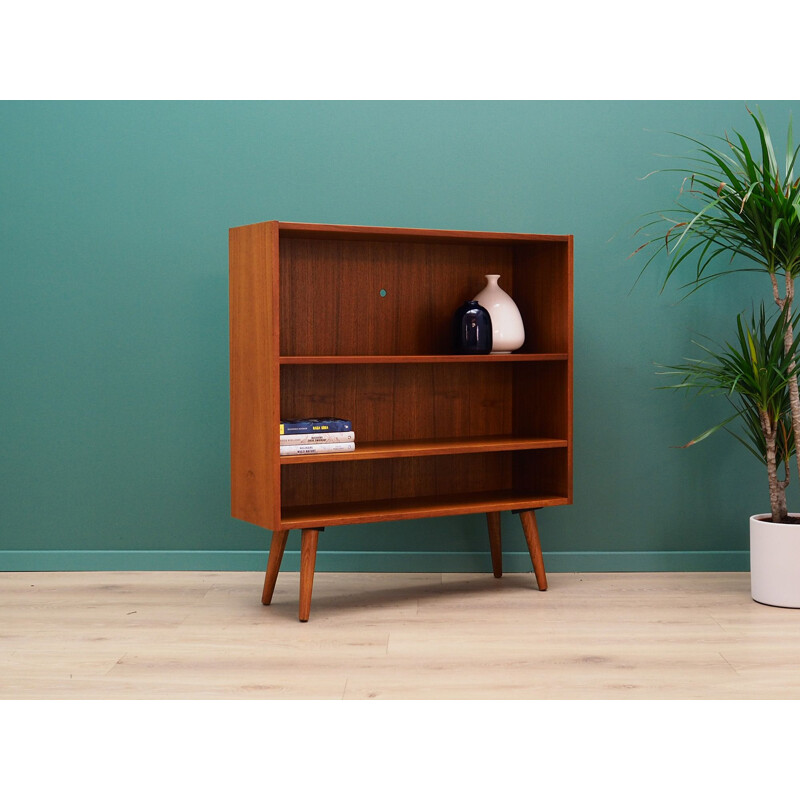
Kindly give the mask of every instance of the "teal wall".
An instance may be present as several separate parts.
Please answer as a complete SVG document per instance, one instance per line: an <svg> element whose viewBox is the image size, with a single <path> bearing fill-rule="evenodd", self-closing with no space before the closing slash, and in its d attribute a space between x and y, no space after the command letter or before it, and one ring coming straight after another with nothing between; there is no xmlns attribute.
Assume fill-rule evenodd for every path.
<svg viewBox="0 0 800 800"><path fill-rule="evenodd" d="M550 570L747 569L747 516L767 509L766 479L756 460L725 434L688 451L674 448L715 420L720 401L693 401L659 390L654 364L688 356L694 331L724 337L736 313L769 290L759 276L728 281L680 303L677 285L659 296L656 272L632 288L641 260L630 259L635 215L672 204L679 185L670 175L638 178L665 164L655 153L688 153L690 146L667 131L704 136L751 127L743 102L540 101L528 102L0 102L0 326L0 569L262 569L268 542L266 532L229 516L227 228L270 219L327 223L575 234L574 506L540 511L541 536ZM482 516L329 528L321 538L318 569L488 570L488 544ZM505 514L506 569L530 569L517 519ZM760 103L771 125L784 130L793 102ZM291 534L285 567L297 569L298 533Z"/></svg>

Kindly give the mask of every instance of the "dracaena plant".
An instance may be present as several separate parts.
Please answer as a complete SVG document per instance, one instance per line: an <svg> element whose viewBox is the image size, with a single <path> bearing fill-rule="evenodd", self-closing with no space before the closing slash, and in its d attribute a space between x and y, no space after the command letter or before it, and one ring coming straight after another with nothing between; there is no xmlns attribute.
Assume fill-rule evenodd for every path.
<svg viewBox="0 0 800 800"><path fill-rule="evenodd" d="M786 353L793 352L795 321L792 316L796 280L800 272L800 180L794 177L800 146L794 147L791 116L787 128L785 154L779 161L769 129L759 109L756 113L746 109L756 129L752 144L736 130L731 136L715 137L712 145L682 134L677 135L697 145L696 155L687 157L684 165L655 172L676 172L684 177L676 208L646 215L650 220L638 230L647 240L634 253L647 249L649 256L641 272L666 257L664 285L679 273L685 276L684 288L693 291L726 274L744 271L759 271L769 278L774 301L786 315L783 344ZM796 373L791 362L788 390L793 433L800 441L800 398ZM797 467L800 476L800 456L798 452Z"/></svg>
<svg viewBox="0 0 800 800"><path fill-rule="evenodd" d="M766 466L769 489L772 522L785 522L789 520L785 490L789 484L789 462L795 450L795 439L792 427L789 390L790 381L797 373L795 354L800 339L793 343L787 351L784 347L785 331L789 323L797 324L799 315L789 321L784 309L769 320L762 303L758 315L753 311L749 324L740 314L737 318L737 334L732 342L714 346L696 343L704 353L702 358L685 360L683 364L666 367L661 374L679 377L678 382L661 388L681 389L700 394L709 393L725 395L734 413L690 441L685 447L696 444L720 429L726 429ZM738 434L732 426L737 420L740 424ZM785 476L780 478L781 465Z"/></svg>

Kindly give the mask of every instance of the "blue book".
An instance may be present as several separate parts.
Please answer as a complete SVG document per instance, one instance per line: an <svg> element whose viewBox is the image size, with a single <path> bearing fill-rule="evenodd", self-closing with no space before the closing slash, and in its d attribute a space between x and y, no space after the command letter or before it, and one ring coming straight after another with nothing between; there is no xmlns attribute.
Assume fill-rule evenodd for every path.
<svg viewBox="0 0 800 800"><path fill-rule="evenodd" d="M307 433L334 432L344 432L353 430L351 421L339 418L307 418L305 419L291 419L281 420L280 425L280 435Z"/></svg>

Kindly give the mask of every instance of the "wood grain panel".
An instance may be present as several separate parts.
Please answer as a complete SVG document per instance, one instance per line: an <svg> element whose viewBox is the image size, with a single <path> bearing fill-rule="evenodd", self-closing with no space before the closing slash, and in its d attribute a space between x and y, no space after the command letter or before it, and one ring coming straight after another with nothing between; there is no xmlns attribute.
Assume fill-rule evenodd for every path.
<svg viewBox="0 0 800 800"><path fill-rule="evenodd" d="M513 400L513 430L517 435L545 436L570 440L570 418L568 406L569 388L569 371L567 362L548 362L535 364L519 364L514 367Z"/></svg>
<svg viewBox="0 0 800 800"><path fill-rule="evenodd" d="M514 290L512 295L520 310L526 330L526 340L522 352L572 352L572 237L567 237L565 241L519 245L514 248Z"/></svg>
<svg viewBox="0 0 800 800"><path fill-rule="evenodd" d="M280 321L283 332L281 355L452 354L451 323L456 309L484 287L486 273L508 274L510 280L512 252L510 246L475 244L448 244L393 241L330 240L290 238L281 242Z"/></svg>
<svg viewBox="0 0 800 800"><path fill-rule="evenodd" d="M538 491L567 498L567 502L572 503L572 492L571 451L568 447L558 449L545 449L525 451L517 451L511 454L513 460L514 490L529 493Z"/></svg>
<svg viewBox="0 0 800 800"><path fill-rule="evenodd" d="M415 439L375 442L360 442L354 451L281 456L281 465L321 462L365 460L392 458L403 458L438 455L465 454L476 452L505 451L533 449L567 448L567 440L542 437L523 437L499 435L451 438Z"/></svg>
<svg viewBox="0 0 800 800"><path fill-rule="evenodd" d="M560 361L568 360L567 353L515 353L509 354L457 355L328 355L306 356L280 356L279 363L283 365L301 365L362 364L374 363L385 364L403 363L407 364L416 363L420 364L447 363L479 363L483 364L517 362Z"/></svg>
<svg viewBox="0 0 800 800"><path fill-rule="evenodd" d="M398 441L406 439L451 438L470 436L507 435L512 434L512 363L472 363L463 364L333 365L281 366L281 418L336 416L352 420L356 438L356 449L359 441Z"/></svg>
<svg viewBox="0 0 800 800"><path fill-rule="evenodd" d="M282 239L288 240L294 238L334 240L408 242L455 244L473 243L488 244L505 244L509 242L563 242L569 237L561 235L503 232L472 231L374 226L332 225L328 224L291 222L279 221L278 225Z"/></svg>
<svg viewBox="0 0 800 800"><path fill-rule="evenodd" d="M276 528L280 517L280 481L278 443L279 406L277 285L278 279L278 243L276 222L230 229L229 235L229 320L231 419L231 507L233 516L269 528Z"/></svg>
<svg viewBox="0 0 800 800"><path fill-rule="evenodd" d="M283 525L288 528L321 525L330 526L381 522L432 517L450 516L498 511L511 511L523 508L537 508L564 505L568 502L565 497L538 492L504 490L443 495L420 495L409 498L379 499L366 501L297 506L284 508Z"/></svg>
<svg viewBox="0 0 800 800"><path fill-rule="evenodd" d="M473 492L507 490L512 488L511 469L511 453L502 452L453 455L367 461L345 461L286 464L282 466L282 503L284 507L340 502L344 503L413 497L417 495L462 494Z"/></svg>

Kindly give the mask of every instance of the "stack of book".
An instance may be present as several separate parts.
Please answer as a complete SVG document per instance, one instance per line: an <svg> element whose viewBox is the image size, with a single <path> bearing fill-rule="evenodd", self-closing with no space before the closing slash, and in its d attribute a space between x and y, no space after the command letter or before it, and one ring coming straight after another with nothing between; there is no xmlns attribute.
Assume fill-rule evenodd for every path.
<svg viewBox="0 0 800 800"><path fill-rule="evenodd" d="M355 449L354 434L351 421L339 418L306 418L304 419L288 419L280 421L280 455L299 455L308 454L350 452Z"/></svg>

